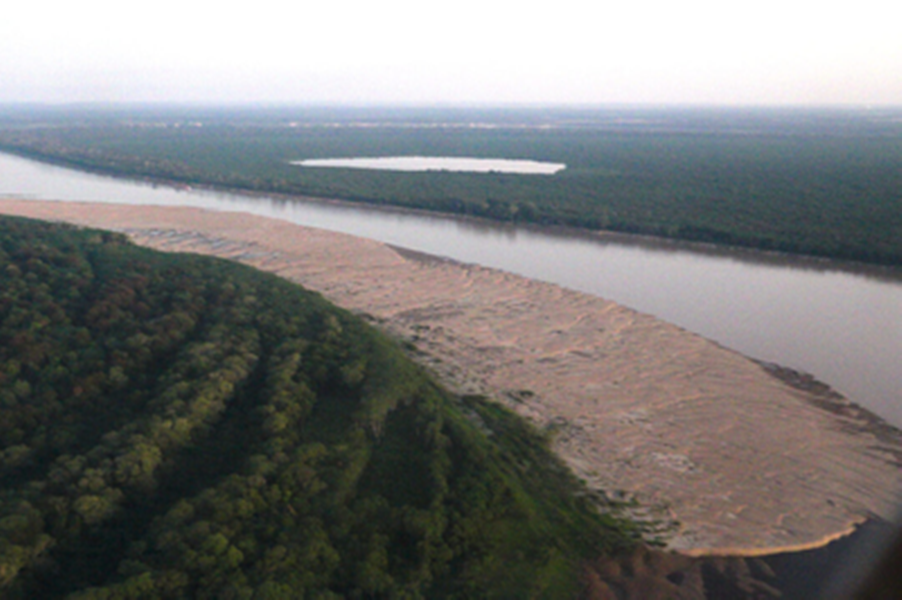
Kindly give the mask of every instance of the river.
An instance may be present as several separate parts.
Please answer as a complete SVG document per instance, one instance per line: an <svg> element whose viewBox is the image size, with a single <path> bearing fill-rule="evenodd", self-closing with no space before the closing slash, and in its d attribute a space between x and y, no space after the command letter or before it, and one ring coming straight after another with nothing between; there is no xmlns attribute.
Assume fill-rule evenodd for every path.
<svg viewBox="0 0 902 600"><path fill-rule="evenodd" d="M192 206L220 210L245 211L306 225L368 237L415 250L501 269L601 296L677 324L749 356L807 372L896 425L902 427L902 393L899 386L902 357L902 270L878 269L860 265L611 234L603 235L515 226L340 203L256 197L200 190L185 190L83 173L0 153L0 195L40 199Z"/></svg>

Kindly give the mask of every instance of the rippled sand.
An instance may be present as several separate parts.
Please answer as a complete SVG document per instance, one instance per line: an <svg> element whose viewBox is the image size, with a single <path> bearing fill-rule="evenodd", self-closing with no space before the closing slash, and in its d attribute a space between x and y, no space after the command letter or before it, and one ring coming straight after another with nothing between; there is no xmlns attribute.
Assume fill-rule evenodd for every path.
<svg viewBox="0 0 902 600"><path fill-rule="evenodd" d="M554 448L582 478L611 497L637 500L646 517L679 523L668 537L669 546L685 553L751 555L814 547L843 535L870 515L892 518L902 485L900 433L843 399L787 372L781 380L756 362L683 329L600 298L483 267L462 264L393 248L382 243L252 215L183 208L42 202L0 199L0 212L126 231L137 243L163 250L194 252L230 258L270 271L318 291L338 305L368 316L380 326L416 345L420 358L458 391L489 394L554 435Z"/></svg>

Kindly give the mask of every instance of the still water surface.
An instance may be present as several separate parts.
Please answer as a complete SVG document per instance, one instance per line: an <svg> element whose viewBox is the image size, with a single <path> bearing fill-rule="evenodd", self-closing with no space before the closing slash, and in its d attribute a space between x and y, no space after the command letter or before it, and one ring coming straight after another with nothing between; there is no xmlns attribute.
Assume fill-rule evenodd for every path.
<svg viewBox="0 0 902 600"><path fill-rule="evenodd" d="M533 229L334 203L290 201L195 190L182 190L87 174L0 154L0 194L46 199L189 206L254 213L371 238L433 254L502 269L608 298L680 325L749 356L808 372L897 425L902 425L902 270L887 271L827 261L813 261L763 253L723 250L703 246L616 235L599 236L563 231Z"/></svg>
<svg viewBox="0 0 902 600"><path fill-rule="evenodd" d="M351 168L360 169L402 171L443 171L487 173L491 172L529 174L553 174L564 169L566 164L543 162L528 160L445 157L401 156L393 157L319 159L309 159L291 162L293 164L306 167Z"/></svg>

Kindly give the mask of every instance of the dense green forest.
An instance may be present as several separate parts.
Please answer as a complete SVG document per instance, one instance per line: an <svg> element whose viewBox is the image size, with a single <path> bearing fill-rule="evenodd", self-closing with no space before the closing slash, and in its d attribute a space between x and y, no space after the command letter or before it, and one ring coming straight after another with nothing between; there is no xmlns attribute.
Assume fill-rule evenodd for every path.
<svg viewBox="0 0 902 600"><path fill-rule="evenodd" d="M895 265L902 265L902 111L788 109L391 109L84 107L7 107L0 111L0 149L68 165L127 176L264 192L334 198L460 214L506 221L621 231ZM415 173L300 167L289 162L300 159L398 155L488 157L564 162L568 168L554 175L431 172Z"/></svg>
<svg viewBox="0 0 902 600"><path fill-rule="evenodd" d="M5 217L0 219L0 597L7 599L282 598L573 597L579 590L580 570L585 561L634 547L640 531L629 522L597 511L597 503L548 451L546 441L513 414L480 398L451 396L404 356L396 344L354 316L289 282L227 261L188 255L169 255L138 248L118 234Z"/></svg>

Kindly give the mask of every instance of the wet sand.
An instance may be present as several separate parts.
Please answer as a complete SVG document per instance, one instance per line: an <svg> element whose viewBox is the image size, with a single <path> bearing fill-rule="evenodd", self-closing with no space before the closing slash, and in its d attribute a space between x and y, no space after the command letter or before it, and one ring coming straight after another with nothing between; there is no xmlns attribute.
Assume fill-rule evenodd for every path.
<svg viewBox="0 0 902 600"><path fill-rule="evenodd" d="M417 356L455 390L495 397L554 436L553 449L592 487L615 499L637 500L639 516L678 524L666 537L669 547L690 555L759 555L818 547L846 534L870 516L893 518L902 485L902 438L899 431L818 385L799 385L807 380L756 362L683 329L600 298L483 267L462 264L391 247L382 243L252 215L187 208L44 202L0 199L0 212L126 231L137 243L159 249L218 255L270 271L317 291L335 303L365 316L417 348Z"/></svg>

